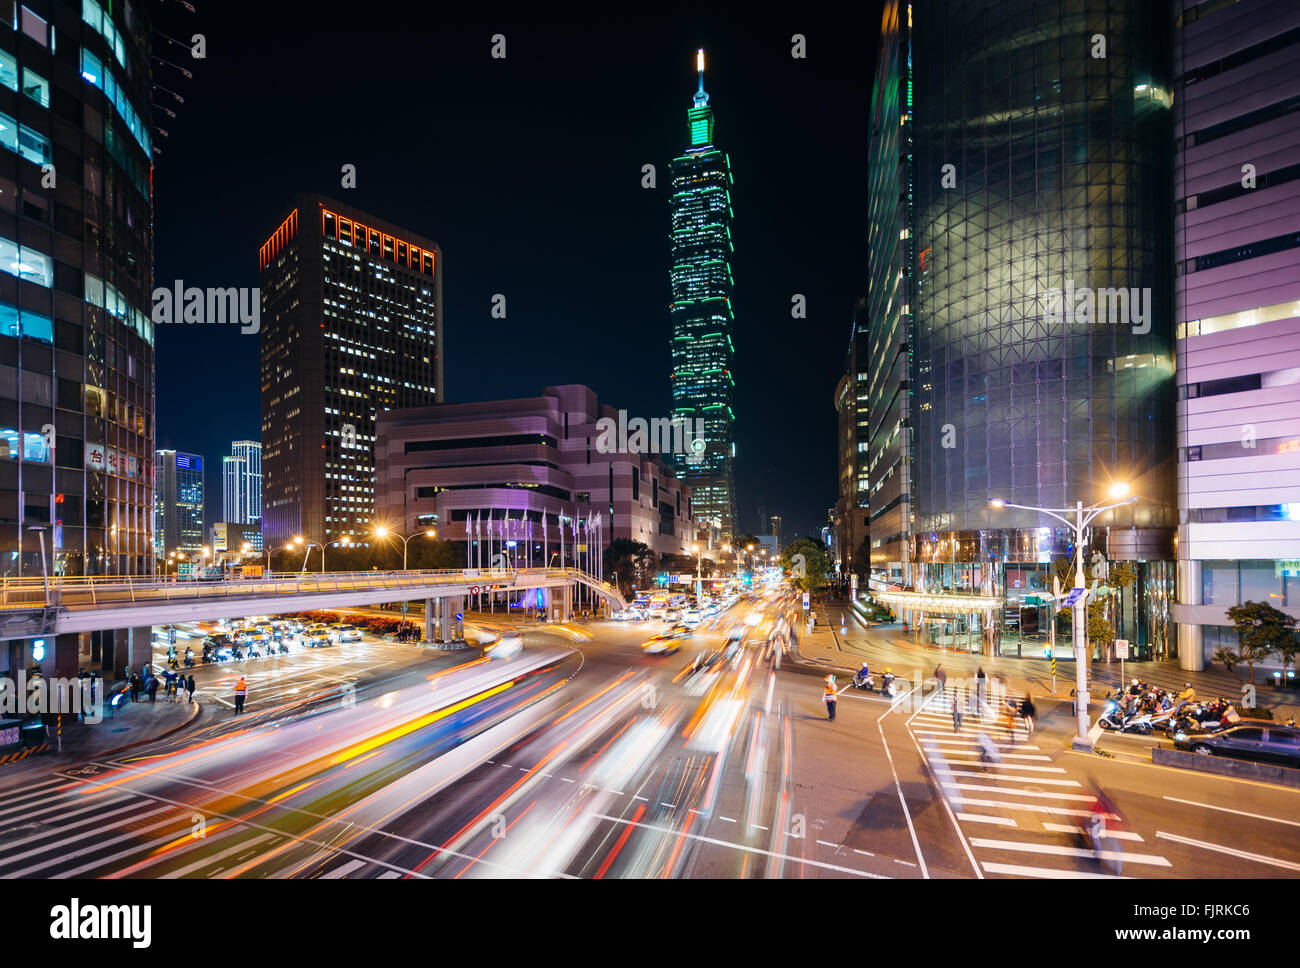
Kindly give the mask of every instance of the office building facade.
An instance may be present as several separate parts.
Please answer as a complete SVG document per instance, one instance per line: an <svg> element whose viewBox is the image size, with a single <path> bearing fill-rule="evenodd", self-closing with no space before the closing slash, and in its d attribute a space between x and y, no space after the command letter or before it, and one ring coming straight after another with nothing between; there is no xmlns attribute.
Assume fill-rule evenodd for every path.
<svg viewBox="0 0 1300 968"><path fill-rule="evenodd" d="M1226 609L1246 601L1264 602L1300 618L1300 233L1300 7L1280 0L1243 0L1234 4L1185 0L1178 4L1175 26L1176 221L1175 284L1178 367L1178 604L1179 663L1188 669L1205 668L1219 648L1235 649L1238 642Z"/></svg>
<svg viewBox="0 0 1300 968"><path fill-rule="evenodd" d="M436 242L318 194L296 197L259 253L262 301L262 523L266 542L280 546L297 536L323 543L349 536L357 540L369 532L375 512L374 481L376 419L385 410L438 404L443 398L442 258Z"/></svg>
<svg viewBox="0 0 1300 968"><path fill-rule="evenodd" d="M1073 558L1074 540L1062 522L1040 511L992 507L993 498L1041 509L1104 502L1109 485L1126 481L1139 501L1099 517L1084 539L1089 550L1133 567L1136 581L1108 600L1111 623L1139 657L1171 654L1175 455L1171 165L1172 161L1171 17L1168 3L1010 1L917 3L911 8L911 120L913 169L910 225L899 225L896 208L882 207L880 238L899 236L913 249L911 283L892 299L908 299L912 444L910 576L916 590L965 592L981 599L980 608L912 612L918 634L930 642L1013 655L1041 655L1049 640L1051 561ZM896 153L881 148L879 163L896 167Z"/></svg>
<svg viewBox="0 0 1300 968"><path fill-rule="evenodd" d="M89 0L63 5L48 0L0 4L0 576L40 576L42 536L48 569L55 573L146 575L153 569L154 333L151 320L152 252L150 29L140 3L103 4Z"/></svg>
<svg viewBox="0 0 1300 968"><path fill-rule="evenodd" d="M671 166L671 240L672 404L674 417L703 422L705 433L703 450L674 456L676 475L690 486L695 502L695 512L700 522L716 522L723 541L731 541L735 527L736 502L734 480L734 328L731 224L734 216L731 201L732 176L728 156L714 144L714 114L704 87L704 53L697 52L698 89L688 113L688 144L683 154L673 159Z"/></svg>
<svg viewBox="0 0 1300 968"><path fill-rule="evenodd" d="M202 456L171 450L161 450L156 452L157 482L155 492L155 525L157 554L161 558L176 551L189 555L201 555L205 543L204 512L204 469Z"/></svg>
<svg viewBox="0 0 1300 968"><path fill-rule="evenodd" d="M911 9L899 0L888 0L883 8L880 49L872 93L868 169L868 266L866 307L856 318L852 340L859 425L859 459L866 473L857 475L863 503L867 508L871 569L878 581L902 581L912 527L911 328L910 290L915 252L912 236L913 169Z"/></svg>
<svg viewBox="0 0 1300 968"><path fill-rule="evenodd" d="M262 495L261 446L259 442L247 441L234 441L232 445L232 455L223 459L223 517L228 522L243 524L260 524Z"/></svg>
<svg viewBox="0 0 1300 968"><path fill-rule="evenodd" d="M440 539L471 543L469 561L480 564L479 543L512 541L526 563L565 565L597 571L604 551L617 538L642 542L657 554L689 554L696 539L690 491L656 455L602 447L602 419L617 421L617 410L598 401L594 392L585 386L546 387L539 397L466 404L449 404L383 412L378 419L377 520L403 535L435 527Z"/></svg>
<svg viewBox="0 0 1300 968"><path fill-rule="evenodd" d="M863 296L855 302L843 375L835 387L834 401L837 417L837 499L832 518L834 559L843 574L852 571L867 572L870 560L870 477L868 370L868 340L867 299Z"/></svg>

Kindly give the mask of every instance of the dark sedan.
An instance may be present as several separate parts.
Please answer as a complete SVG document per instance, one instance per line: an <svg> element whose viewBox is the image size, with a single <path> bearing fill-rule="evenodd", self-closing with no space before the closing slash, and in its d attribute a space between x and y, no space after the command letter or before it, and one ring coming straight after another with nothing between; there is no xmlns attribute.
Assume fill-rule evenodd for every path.
<svg viewBox="0 0 1300 968"><path fill-rule="evenodd" d="M1300 768L1300 729L1277 724L1267 720L1244 720L1240 724L1212 733L1178 733L1173 740L1176 748L1207 756L1219 755Z"/></svg>

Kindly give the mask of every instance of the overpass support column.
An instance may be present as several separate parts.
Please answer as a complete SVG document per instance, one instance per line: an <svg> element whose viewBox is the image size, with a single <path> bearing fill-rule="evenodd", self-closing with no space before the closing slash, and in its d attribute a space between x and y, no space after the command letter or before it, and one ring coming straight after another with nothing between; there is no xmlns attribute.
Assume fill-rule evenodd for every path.
<svg viewBox="0 0 1300 968"><path fill-rule="evenodd" d="M163 670L154 660L153 651L152 626L143 626L118 631L119 643L125 638L126 642L125 657L119 652L114 658L114 674L120 678L127 664L134 670L139 671L145 663L153 663L152 670L156 676ZM165 664L165 650L161 661Z"/></svg>
<svg viewBox="0 0 1300 968"><path fill-rule="evenodd" d="M422 637L424 641L429 642L434 641L435 620L435 610L441 600L431 598L424 601L424 628Z"/></svg>
<svg viewBox="0 0 1300 968"><path fill-rule="evenodd" d="M570 583L563 586L562 597L562 613L561 617L563 621L571 621L573 613L573 590L574 586Z"/></svg>

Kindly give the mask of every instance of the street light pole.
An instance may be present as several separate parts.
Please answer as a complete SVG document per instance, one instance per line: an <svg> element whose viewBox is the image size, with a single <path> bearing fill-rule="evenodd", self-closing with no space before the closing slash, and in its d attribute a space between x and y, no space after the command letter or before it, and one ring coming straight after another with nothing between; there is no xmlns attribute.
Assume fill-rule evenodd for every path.
<svg viewBox="0 0 1300 968"><path fill-rule="evenodd" d="M1085 527L1101 513L1138 501L1137 496L1129 496L1123 500L1107 505L1093 505L1086 508L1080 499L1073 508L1047 508L1019 505L997 499L989 502L995 508L1018 508L1047 514L1065 523L1074 532L1075 554L1075 570L1074 589L1083 591L1076 595L1072 611L1072 642L1076 665L1075 707L1077 720L1077 734L1072 744L1074 750L1091 751L1094 746L1089 738L1090 723L1087 710L1089 699L1084 653L1087 649L1087 597L1084 576L1083 540ZM1127 494L1128 484L1118 483L1111 486L1109 493L1112 498ZM1074 522L1063 515L1074 512Z"/></svg>

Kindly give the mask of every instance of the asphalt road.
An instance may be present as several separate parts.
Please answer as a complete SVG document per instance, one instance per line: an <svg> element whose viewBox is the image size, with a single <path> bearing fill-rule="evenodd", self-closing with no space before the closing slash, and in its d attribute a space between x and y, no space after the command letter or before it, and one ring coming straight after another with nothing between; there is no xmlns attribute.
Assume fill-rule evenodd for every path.
<svg viewBox="0 0 1300 968"><path fill-rule="evenodd" d="M822 670L789 662L775 672L756 648L706 670L692 671L693 659L722 645L721 632L700 630L673 655L648 656L639 645L659 624L596 623L525 631L526 649L510 659L484 659L477 650L441 653L374 640L196 671L206 714L194 728L114 759L90 762L0 787L0 877L402 878L407 877L904 877L1292 876L1300 867L1294 831L1298 791L1157 767L1133 757L1074 754L1066 749L1069 717L1049 708L1034 735L969 716L955 732L948 702L938 697L905 695L895 703L850 688L842 691L833 723L822 702ZM1102 862L1079 844L1095 785L1112 797L1118 811ZM233 716L231 690L241 670L251 686L245 715ZM980 733L995 741L1001 762L980 765ZM884 653L861 628L848 636L864 651Z"/></svg>

